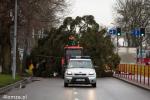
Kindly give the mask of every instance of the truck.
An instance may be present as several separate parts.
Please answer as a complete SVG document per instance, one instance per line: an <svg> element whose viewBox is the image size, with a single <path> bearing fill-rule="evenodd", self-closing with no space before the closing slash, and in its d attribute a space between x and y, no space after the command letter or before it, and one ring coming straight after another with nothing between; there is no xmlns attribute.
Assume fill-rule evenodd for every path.
<svg viewBox="0 0 150 100"><path fill-rule="evenodd" d="M64 78L65 66L67 66L69 59L73 56L82 56L83 54L83 47L80 46L78 42L77 44L75 37L72 35L69 37L68 44L64 46L64 54L62 58L61 59L62 73L62 75Z"/></svg>
<svg viewBox="0 0 150 100"><path fill-rule="evenodd" d="M79 46L65 46L64 49L64 57L63 55L61 63L62 69L62 75L64 76L65 69L65 65L66 67L68 63L70 58L73 56L82 56L83 54L83 47L82 47L78 45Z"/></svg>

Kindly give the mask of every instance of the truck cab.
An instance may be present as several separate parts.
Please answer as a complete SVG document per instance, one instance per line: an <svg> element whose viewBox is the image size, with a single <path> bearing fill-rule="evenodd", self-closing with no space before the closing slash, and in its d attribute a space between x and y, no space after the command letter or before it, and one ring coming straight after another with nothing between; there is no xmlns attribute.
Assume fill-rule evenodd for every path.
<svg viewBox="0 0 150 100"><path fill-rule="evenodd" d="M66 69L67 64L68 66L69 59L73 56L82 56L83 54L83 47L77 46L65 46L64 49L64 56L62 58L62 63L61 61L62 69L62 77L64 77L64 73Z"/></svg>

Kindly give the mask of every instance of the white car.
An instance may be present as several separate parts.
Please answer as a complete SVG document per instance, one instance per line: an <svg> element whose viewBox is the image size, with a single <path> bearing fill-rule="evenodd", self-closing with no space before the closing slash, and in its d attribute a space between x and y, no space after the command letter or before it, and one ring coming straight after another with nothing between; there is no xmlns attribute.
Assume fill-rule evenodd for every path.
<svg viewBox="0 0 150 100"><path fill-rule="evenodd" d="M65 72L64 83L64 87L68 87L68 84L90 84L94 87L96 87L96 73L93 65L91 59L70 59L67 67Z"/></svg>

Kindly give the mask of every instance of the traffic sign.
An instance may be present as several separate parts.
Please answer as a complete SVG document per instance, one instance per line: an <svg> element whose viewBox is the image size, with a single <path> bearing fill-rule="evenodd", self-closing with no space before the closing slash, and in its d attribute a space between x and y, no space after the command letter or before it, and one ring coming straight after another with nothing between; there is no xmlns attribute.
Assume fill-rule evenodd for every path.
<svg viewBox="0 0 150 100"><path fill-rule="evenodd" d="M116 29L109 29L109 34L112 35L116 35Z"/></svg>
<svg viewBox="0 0 150 100"><path fill-rule="evenodd" d="M139 28L136 28L132 30L132 35L137 37L140 36L140 32Z"/></svg>

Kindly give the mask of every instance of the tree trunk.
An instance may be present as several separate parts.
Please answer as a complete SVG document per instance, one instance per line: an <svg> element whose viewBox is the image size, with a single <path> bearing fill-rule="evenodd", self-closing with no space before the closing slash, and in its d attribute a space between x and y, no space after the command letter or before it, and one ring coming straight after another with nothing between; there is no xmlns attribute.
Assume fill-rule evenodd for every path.
<svg viewBox="0 0 150 100"><path fill-rule="evenodd" d="M21 75L22 73L22 64L20 59L20 55L18 50L16 50L16 72ZM18 45L17 43L17 47L18 49Z"/></svg>
<svg viewBox="0 0 150 100"><path fill-rule="evenodd" d="M4 18L6 19L2 21L2 28L1 26L2 30L2 41L1 39L2 44L1 48L2 58L2 73L6 73L7 74L11 72L11 51L10 36L10 26L9 19L8 18Z"/></svg>
<svg viewBox="0 0 150 100"><path fill-rule="evenodd" d="M2 47L2 73L7 73L5 74L11 73L11 56L10 51L11 53L10 46L11 45L7 44L6 45Z"/></svg>
<svg viewBox="0 0 150 100"><path fill-rule="evenodd" d="M1 31L2 33L1 26L2 28L1 23L1 19L0 22L0 55L2 55L2 51L1 47L2 43L1 44L2 39L2 35ZM2 56L0 56L0 69L2 65Z"/></svg>
<svg viewBox="0 0 150 100"><path fill-rule="evenodd" d="M129 48L131 44L130 42L130 38L128 33L126 33L126 37L128 46Z"/></svg>

